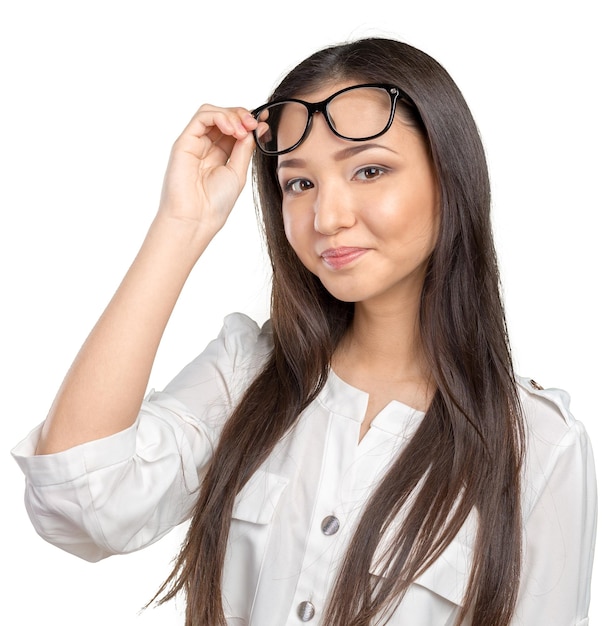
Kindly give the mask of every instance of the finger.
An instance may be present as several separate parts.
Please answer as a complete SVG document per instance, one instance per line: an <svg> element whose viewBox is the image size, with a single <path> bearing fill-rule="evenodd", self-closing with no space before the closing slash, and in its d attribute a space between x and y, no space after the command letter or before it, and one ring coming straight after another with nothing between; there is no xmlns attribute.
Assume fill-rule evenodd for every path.
<svg viewBox="0 0 608 626"><path fill-rule="evenodd" d="M225 157L224 164L230 158L235 144L238 140L231 136L220 134L217 140L214 142L213 147L214 149L221 150Z"/></svg>
<svg viewBox="0 0 608 626"><path fill-rule="evenodd" d="M252 117L244 118L242 126L238 129L235 129L235 132L229 135L224 132L217 127L213 127L208 130L207 137L214 143L218 143L224 139L229 137L232 141L245 138L250 133L259 126L258 122Z"/></svg>
<svg viewBox="0 0 608 626"><path fill-rule="evenodd" d="M176 142L178 148L182 149L201 158L212 149L212 145L220 145L228 158L235 140L244 139L257 125L257 122L245 108L224 109L207 105L203 105L188 124Z"/></svg>
<svg viewBox="0 0 608 626"><path fill-rule="evenodd" d="M237 108L224 108L214 107L210 105L203 105L195 115L187 129L197 136L207 135L211 132L217 133L217 130L226 135L233 136L237 139L242 139L252 130L257 126L257 122L246 109L241 107ZM214 141L218 138L214 136Z"/></svg>
<svg viewBox="0 0 608 626"><path fill-rule="evenodd" d="M253 135L250 132L244 139L236 141L234 145L227 165L233 170L242 182L240 186L244 185L249 165L255 146Z"/></svg>
<svg viewBox="0 0 608 626"><path fill-rule="evenodd" d="M258 125L257 120L252 116L248 110L242 108L233 110L238 117L241 127L232 135L228 135L222 132L219 128L215 127L209 130L207 137L214 142L214 146L222 150L226 156L226 159L231 158L231 154L236 141L245 139Z"/></svg>

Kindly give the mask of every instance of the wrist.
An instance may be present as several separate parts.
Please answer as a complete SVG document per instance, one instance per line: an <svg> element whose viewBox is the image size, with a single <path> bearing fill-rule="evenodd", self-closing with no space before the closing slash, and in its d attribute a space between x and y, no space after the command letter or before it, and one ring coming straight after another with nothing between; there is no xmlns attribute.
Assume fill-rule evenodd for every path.
<svg viewBox="0 0 608 626"><path fill-rule="evenodd" d="M188 260L194 265L218 230L203 225L199 222L179 219L159 214L154 219L148 231L146 238L146 243L151 243L154 249L161 253L165 252L171 258L177 260Z"/></svg>

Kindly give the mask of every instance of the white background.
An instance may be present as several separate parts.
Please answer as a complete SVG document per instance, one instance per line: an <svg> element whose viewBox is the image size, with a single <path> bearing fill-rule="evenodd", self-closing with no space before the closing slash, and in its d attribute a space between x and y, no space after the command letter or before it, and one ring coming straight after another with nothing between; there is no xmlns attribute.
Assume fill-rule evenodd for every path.
<svg viewBox="0 0 608 626"><path fill-rule="evenodd" d="M2 516L3 624L176 625L181 621L174 605L137 614L164 578L181 539L183 528L143 552L90 565L44 543L32 530L22 504L23 479L8 450L44 417L68 366L133 257L155 211L164 168L172 142L201 102L252 107L262 103L280 75L315 49L353 37L376 34L393 36L422 48L443 63L464 92L476 118L487 149L494 190L494 220L517 370L547 386L565 387L571 394L573 413L584 422L594 442L600 486L600 519L591 608L591 625L603 624L608 561L605 535L606 457L603 426L606 416L606 188L606 39L601 1L519 0L503 3L462 0L390 1L266 0L262 2L156 1L4 1L0 15L0 168L1 339L3 512ZM266 315L268 273L248 187L229 221L191 277L163 340L149 386L160 388L216 334L226 313L240 309L262 322Z"/></svg>

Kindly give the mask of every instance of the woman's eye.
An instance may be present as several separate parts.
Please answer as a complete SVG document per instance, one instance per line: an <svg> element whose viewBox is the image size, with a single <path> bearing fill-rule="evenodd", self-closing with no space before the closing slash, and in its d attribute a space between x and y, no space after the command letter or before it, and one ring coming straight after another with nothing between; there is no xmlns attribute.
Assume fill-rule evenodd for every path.
<svg viewBox="0 0 608 626"><path fill-rule="evenodd" d="M359 180L372 180L377 178L385 173L385 170L382 168L374 166L369 166L356 171L355 178Z"/></svg>
<svg viewBox="0 0 608 626"><path fill-rule="evenodd" d="M284 190L286 193L297 194L301 193L313 187L313 185L310 180L298 178L287 181L284 187Z"/></svg>

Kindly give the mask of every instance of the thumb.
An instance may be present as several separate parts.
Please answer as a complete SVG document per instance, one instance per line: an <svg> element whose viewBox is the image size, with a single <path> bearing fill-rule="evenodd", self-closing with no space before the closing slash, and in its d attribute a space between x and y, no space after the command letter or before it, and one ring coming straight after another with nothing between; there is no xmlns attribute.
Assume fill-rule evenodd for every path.
<svg viewBox="0 0 608 626"><path fill-rule="evenodd" d="M252 133L248 133L246 137L236 141L232 149L228 165L236 174L241 182L241 186L244 186L249 164L250 163L255 146L255 142Z"/></svg>

